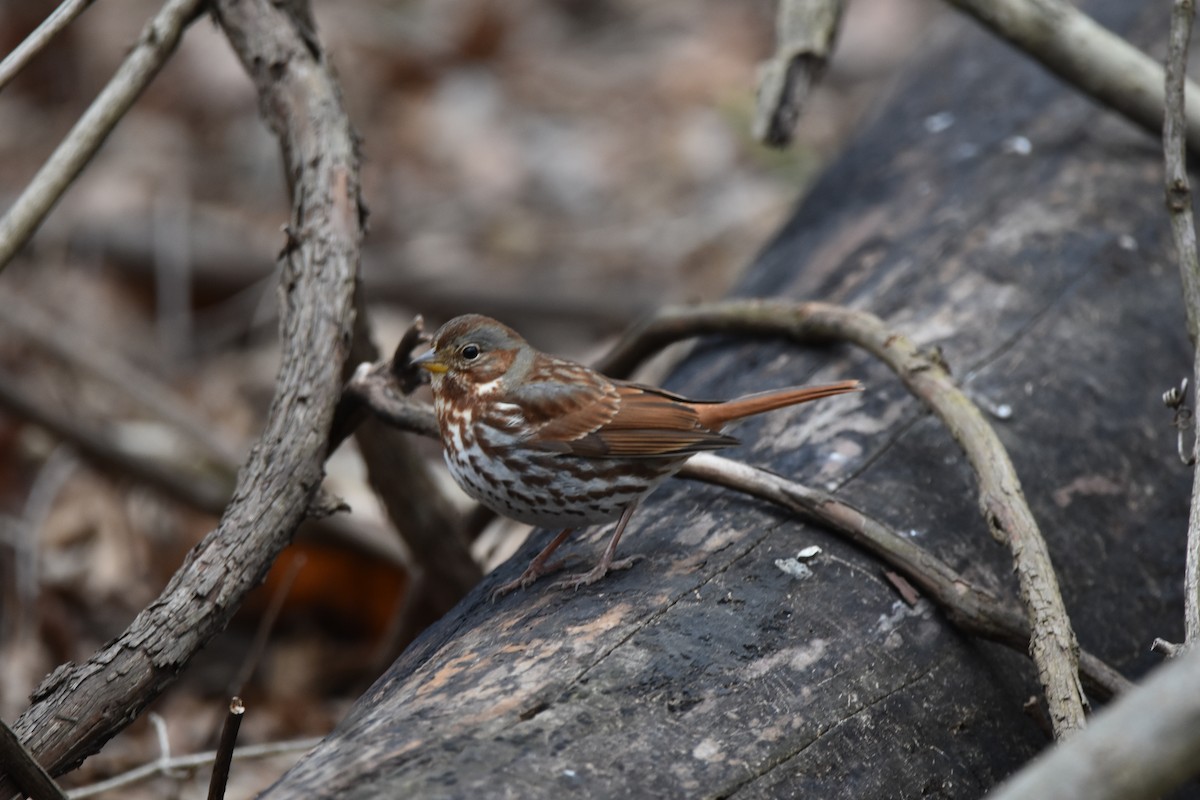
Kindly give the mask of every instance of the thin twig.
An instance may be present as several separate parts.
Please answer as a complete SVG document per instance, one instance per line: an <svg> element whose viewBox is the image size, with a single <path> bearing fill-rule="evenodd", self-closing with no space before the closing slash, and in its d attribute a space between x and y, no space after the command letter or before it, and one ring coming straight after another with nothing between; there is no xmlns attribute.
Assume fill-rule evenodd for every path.
<svg viewBox="0 0 1200 800"><path fill-rule="evenodd" d="M346 392L352 392L380 419L397 428L436 439L439 435L437 420L430 404L409 397L403 393L392 372L391 359L373 364L361 364L346 385Z"/></svg>
<svg viewBox="0 0 1200 800"><path fill-rule="evenodd" d="M0 720L0 768L11 777L20 790L34 800L66 800L66 796L61 789L31 754L25 749L20 740L7 724Z"/></svg>
<svg viewBox="0 0 1200 800"><path fill-rule="evenodd" d="M1026 800L1030 798L1053 798L1057 800L1149 800L1166 796L1198 773L1200 765L1200 649L1194 649L1186 655L1158 668L1146 681L1095 715L1088 729L1036 759L989 795L989 800Z"/></svg>
<svg viewBox="0 0 1200 800"><path fill-rule="evenodd" d="M1175 0L1172 10L1165 83L1166 107L1163 130L1167 206L1178 257L1189 335L1193 348L1193 384L1200 391L1200 268L1190 186L1186 168L1185 123L1185 86L1188 51L1194 14L1194 0ZM1200 638L1200 469L1194 467L1191 504L1189 515L1184 586L1185 648L1192 648ZM1194 439L1193 458L1200 457L1200 439ZM1178 653L1160 646L1159 651Z"/></svg>
<svg viewBox="0 0 1200 800"><path fill-rule="evenodd" d="M1064 80L1157 136L1162 124L1164 102L1164 79L1162 66L1119 36L1106 29L1065 0L947 0L950 4L969 14L1011 44L1021 49ZM1189 81L1186 89L1190 97L1186 131L1187 145L1195 152L1200 152L1200 87Z"/></svg>
<svg viewBox="0 0 1200 800"><path fill-rule="evenodd" d="M46 19L0 62L0 90L7 86L16 75L64 29L77 17L92 4L93 0L67 0L54 10Z"/></svg>
<svg viewBox="0 0 1200 800"><path fill-rule="evenodd" d="M246 685L252 677L260 662L270 637L300 571L307 563L307 557L301 551L293 557L285 574L273 593L268 606L259 621L254 638L239 670L230 684L230 692L236 696L243 693Z"/></svg>
<svg viewBox="0 0 1200 800"><path fill-rule="evenodd" d="M956 386L936 354L922 353L908 338L890 331L875 315L822 303L799 304L762 301L730 301L688 308L664 309L654 318L630 332L603 360L609 374L626 372L648 354L678 339L709 333L727 333L783 336L805 341L846 341L865 349L892 369L910 390L938 416L966 454L978 479L981 511L994 537L1009 546L1013 556L1022 600L1032 627L1030 646L1058 738L1084 726L1085 699L1078 679L1078 646L1060 592L1048 550L1030 510L1010 458L984 415Z"/></svg>
<svg viewBox="0 0 1200 800"><path fill-rule="evenodd" d="M163 763L171 761L170 735L166 721L159 713L152 711L147 713L147 718L153 728L159 751L158 761ZM174 770L164 767L163 774L169 777L181 778L185 773L181 770Z"/></svg>
<svg viewBox="0 0 1200 800"><path fill-rule="evenodd" d="M1184 653L1187 649L1185 645L1179 644L1160 638L1156 638L1152 641L1150 649L1155 652L1167 658L1173 658Z"/></svg>
<svg viewBox="0 0 1200 800"><path fill-rule="evenodd" d="M150 82L177 46L183 31L198 14L207 0L168 0L162 9L144 28L138 41L112 78L0 221L0 272L30 237L136 99Z"/></svg>
<svg viewBox="0 0 1200 800"><path fill-rule="evenodd" d="M385 391L405 398L421 384L420 370L411 364L413 352L428 337L423 328L423 319L419 314L400 339L391 357L379 362L379 351L370 337L370 332L365 320L365 310L356 298L359 313L356 317L355 340L352 344L352 357L357 362L350 374L345 390L339 400L329 438L328 452L333 453L347 437L351 435L369 414L364 402L367 398L359 397L359 389L367 391ZM371 376L372 371L380 374Z"/></svg>
<svg viewBox="0 0 1200 800"><path fill-rule="evenodd" d="M18 641L22 636L36 636L41 582L39 535L66 484L79 468L79 463L69 447L59 446L53 449L36 473L28 492L18 528L20 535L14 542L14 584L17 602L11 612L14 622L13 638Z"/></svg>
<svg viewBox="0 0 1200 800"><path fill-rule="evenodd" d="M175 757L165 760L157 760L99 782L70 790L66 796L69 800L81 800L131 785L158 775L180 770L192 770L213 764L217 757L217 750ZM238 747L232 753L232 761L265 758L310 750L322 741L322 736L296 740Z"/></svg>
<svg viewBox="0 0 1200 800"><path fill-rule="evenodd" d="M207 796L208 800L223 800L239 730L246 708L241 698L236 696L231 699L217 748Z"/></svg>

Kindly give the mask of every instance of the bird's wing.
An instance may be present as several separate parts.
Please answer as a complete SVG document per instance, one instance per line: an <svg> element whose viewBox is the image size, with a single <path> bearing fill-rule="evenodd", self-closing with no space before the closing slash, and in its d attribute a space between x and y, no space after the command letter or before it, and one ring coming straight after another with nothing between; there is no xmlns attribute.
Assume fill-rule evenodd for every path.
<svg viewBox="0 0 1200 800"><path fill-rule="evenodd" d="M595 384L538 388L539 383L526 386L539 401L532 408L523 401L528 417L531 410L537 409L540 417L546 420L533 440L539 448L580 457L601 458L611 457L644 458L679 456L737 445L737 440L701 425L694 409L685 399L647 386L602 379Z"/></svg>
<svg viewBox="0 0 1200 800"><path fill-rule="evenodd" d="M529 430L529 437L523 445L542 446L546 449L567 452L569 444L593 433L616 418L620 408L620 397L615 386L601 375L576 373L569 375L547 374L546 379L524 383L508 397L512 404L519 407Z"/></svg>

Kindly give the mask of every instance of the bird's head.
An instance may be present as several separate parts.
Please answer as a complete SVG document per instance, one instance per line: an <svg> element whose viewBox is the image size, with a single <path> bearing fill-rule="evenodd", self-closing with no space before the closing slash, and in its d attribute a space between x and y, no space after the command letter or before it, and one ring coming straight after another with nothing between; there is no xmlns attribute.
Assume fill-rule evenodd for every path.
<svg viewBox="0 0 1200 800"><path fill-rule="evenodd" d="M491 318L473 314L456 317L444 324L433 336L430 350L415 359L413 363L429 372L435 395L445 392L487 393L491 390L500 388L500 381L511 369L523 350L529 347L522 337L510 328Z"/></svg>

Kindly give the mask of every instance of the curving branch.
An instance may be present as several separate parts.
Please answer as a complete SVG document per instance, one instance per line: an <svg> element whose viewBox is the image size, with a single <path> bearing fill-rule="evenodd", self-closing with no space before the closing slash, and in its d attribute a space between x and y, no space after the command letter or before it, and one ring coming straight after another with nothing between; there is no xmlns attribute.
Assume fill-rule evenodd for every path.
<svg viewBox="0 0 1200 800"><path fill-rule="evenodd" d="M224 628L248 591L259 583L280 550L289 543L321 486L327 434L340 388L340 375L352 334L353 297L362 233L357 150L334 79L300 11L266 0L221 0L214 5L221 24L258 89L264 117L280 140L293 193L290 248L282 255L281 362L276 391L262 436L241 471L235 493L220 523L191 553L156 601L137 616L126 631L80 665L62 665L35 691L32 704L13 727L46 770L57 774L74 767L137 716L170 683L198 649ZM0 775L0 798L11 798L16 787Z"/></svg>
<svg viewBox="0 0 1200 800"><path fill-rule="evenodd" d="M880 319L871 314L822 303L793 304L763 301L730 301L688 308L666 309L628 335L604 358L602 371L625 372L650 353L678 339L705 333L735 333L850 342L866 350L891 368L914 395L923 401L942 421L969 459L979 484L980 509L994 537L1011 548L1018 577L1021 599L1031 624L1030 651L1036 665L1056 736L1061 738L1084 726L1085 699L1078 679L1078 645L1064 605L1047 548L1023 494L1019 480L1007 452L979 409L957 388L936 353L923 353L903 335L889 331Z"/></svg>

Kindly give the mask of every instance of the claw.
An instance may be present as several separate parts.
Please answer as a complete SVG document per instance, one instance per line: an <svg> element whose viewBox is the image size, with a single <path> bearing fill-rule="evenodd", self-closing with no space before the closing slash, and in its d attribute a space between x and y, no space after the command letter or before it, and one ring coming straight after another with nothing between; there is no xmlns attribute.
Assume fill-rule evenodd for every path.
<svg viewBox="0 0 1200 800"><path fill-rule="evenodd" d="M504 596L518 589L526 589L543 576L561 570L565 564L566 559L560 559L553 562L544 564L532 563L518 578L503 584L492 591L489 597L489 601L494 603Z"/></svg>
<svg viewBox="0 0 1200 800"><path fill-rule="evenodd" d="M603 560L589 572L570 575L551 584L551 589L568 589L577 590L581 587L596 583L611 571L615 571L628 569L645 558L641 554L628 557L605 564Z"/></svg>

